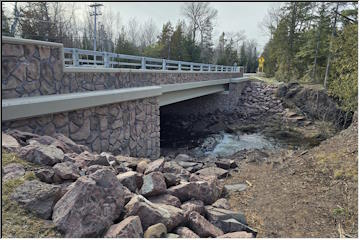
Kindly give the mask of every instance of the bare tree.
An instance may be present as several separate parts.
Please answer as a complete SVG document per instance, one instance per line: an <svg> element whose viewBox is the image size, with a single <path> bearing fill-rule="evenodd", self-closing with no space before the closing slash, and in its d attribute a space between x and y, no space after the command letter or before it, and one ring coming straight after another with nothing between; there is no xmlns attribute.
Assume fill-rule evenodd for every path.
<svg viewBox="0 0 360 240"><path fill-rule="evenodd" d="M209 23L212 27L214 25L214 21L216 18L218 13L216 9L210 7L210 3L208 2L189 2L185 3L182 9L183 14L190 22L191 27L192 25L192 38L194 42L196 40L196 36L199 31L200 34L200 41L202 44L205 31L209 28Z"/></svg>
<svg viewBox="0 0 360 240"><path fill-rule="evenodd" d="M144 22L142 26L141 27L139 35L140 35L140 47L143 49L148 46L154 44L156 41L156 36L158 35L157 30L157 28L153 20L151 19L147 20L149 21Z"/></svg>
<svg viewBox="0 0 360 240"><path fill-rule="evenodd" d="M136 18L133 18L129 20L128 24L128 28L127 32L128 32L129 41L135 45L136 46L140 45L139 44L139 31L140 29L138 21L137 22Z"/></svg>

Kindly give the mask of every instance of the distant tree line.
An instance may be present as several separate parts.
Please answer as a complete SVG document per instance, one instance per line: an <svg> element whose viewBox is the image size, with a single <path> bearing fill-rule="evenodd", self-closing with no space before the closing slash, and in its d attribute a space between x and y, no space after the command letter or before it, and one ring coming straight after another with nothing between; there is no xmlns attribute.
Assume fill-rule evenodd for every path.
<svg viewBox="0 0 360 240"><path fill-rule="evenodd" d="M160 31L151 19L141 24L135 19L130 19L126 26L121 24L119 14L114 15L109 9L99 17L99 26L95 34L93 28L93 19L88 13L85 21L80 21L75 13L76 3L67 3L65 12L65 3L57 2L28 2L21 5L15 4L11 14L6 15L2 11L2 33L6 35L32 39L63 43L65 47L72 47L93 50L94 33L97 37L97 50L134 55L140 55L177 60L228 65L243 65L246 72L255 72L257 68L257 59L259 54L256 42L247 40L242 32L221 33L215 45L214 38L214 28L218 12L207 2L186 2L181 8L184 18L175 23L168 22L164 23ZM113 30L113 25L117 26L118 31ZM83 9L87 12L90 9Z"/></svg>
<svg viewBox="0 0 360 240"><path fill-rule="evenodd" d="M344 109L354 112L357 108L358 51L358 13L357 2L288 2L279 7L270 9L262 24L270 35L270 39L264 49L263 55L265 59L264 70L268 77L274 77L278 80L287 82L294 81L298 81L306 83L322 84L327 91L338 99Z"/></svg>

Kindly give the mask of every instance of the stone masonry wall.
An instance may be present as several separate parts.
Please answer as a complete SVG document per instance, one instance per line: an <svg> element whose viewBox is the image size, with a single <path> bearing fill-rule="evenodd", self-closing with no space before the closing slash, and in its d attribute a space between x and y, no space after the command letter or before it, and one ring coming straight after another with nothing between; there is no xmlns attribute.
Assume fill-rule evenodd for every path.
<svg viewBox="0 0 360 240"><path fill-rule="evenodd" d="M92 151L99 152L108 152L130 156L157 158L160 154L160 127L159 108L157 98L147 98L138 100L119 103L98 107L56 114L51 114L44 116L36 117L8 122L2 124L3 130L10 129L17 129L42 135L47 135L51 136L55 133L61 133L69 137L76 142L88 146Z"/></svg>
<svg viewBox="0 0 360 240"><path fill-rule="evenodd" d="M102 73L90 72L64 72L63 67L61 47L53 47L37 45L25 44L2 43L2 99L22 97L79 92L136 87L150 86L164 84L184 83L229 78L235 78L243 76L243 72L229 73L231 72L194 72L158 71L121 70L118 72L106 72Z"/></svg>

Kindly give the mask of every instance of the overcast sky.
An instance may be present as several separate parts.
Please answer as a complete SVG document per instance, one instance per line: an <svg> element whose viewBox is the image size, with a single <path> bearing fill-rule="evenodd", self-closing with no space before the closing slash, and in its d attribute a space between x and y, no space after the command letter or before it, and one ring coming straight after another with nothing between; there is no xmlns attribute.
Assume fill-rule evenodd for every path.
<svg viewBox="0 0 360 240"><path fill-rule="evenodd" d="M268 39L268 37L262 30L259 25L267 11L269 7L280 3L264 2L211 2L210 6L215 7L218 11L218 15L214 32L214 40L217 40L221 33L222 32L233 32L244 31L247 39L254 39L258 44L261 51ZM151 18L155 23L160 31L162 24L170 20L175 25L179 19L185 19L182 15L181 8L184 3L182 2L103 2L102 12L106 15L107 11L112 11L115 15L119 12L122 24L127 24L130 19L134 18L140 23L141 23ZM89 3L81 2L83 3L77 3L77 8L76 12L78 16L82 18L89 13ZM12 3L5 4L7 12L12 11Z"/></svg>

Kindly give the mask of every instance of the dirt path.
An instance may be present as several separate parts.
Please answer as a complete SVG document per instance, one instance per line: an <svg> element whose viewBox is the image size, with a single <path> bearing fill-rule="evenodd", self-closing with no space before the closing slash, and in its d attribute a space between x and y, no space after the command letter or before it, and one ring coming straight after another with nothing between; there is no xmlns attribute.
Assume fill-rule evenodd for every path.
<svg viewBox="0 0 360 240"><path fill-rule="evenodd" d="M230 202L232 207L245 213L250 225L259 231L258 237L338 237L342 236L357 237L358 222L357 157L357 123L332 138L325 141L319 146L306 152L298 151L281 151L270 156L264 163L242 163L239 172L229 179L226 183L243 183L247 180L251 184L246 191L230 194Z"/></svg>

